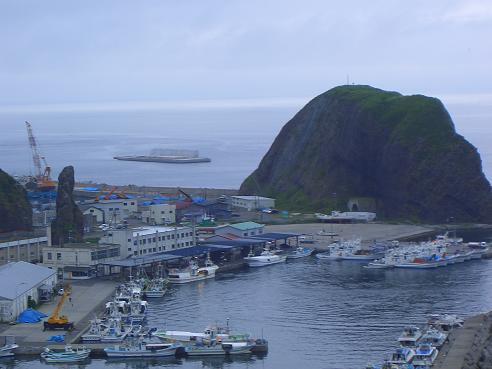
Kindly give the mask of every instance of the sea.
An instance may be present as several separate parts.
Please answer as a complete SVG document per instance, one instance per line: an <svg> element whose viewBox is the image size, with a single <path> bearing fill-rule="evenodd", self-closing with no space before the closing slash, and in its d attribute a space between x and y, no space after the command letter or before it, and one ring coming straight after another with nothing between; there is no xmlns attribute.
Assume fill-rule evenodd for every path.
<svg viewBox="0 0 492 369"><path fill-rule="evenodd" d="M282 127L304 104L303 103L279 107L241 107L180 109L100 110L77 110L9 112L0 110L0 168L14 175L34 174L34 168L24 120L31 122L40 153L53 170L55 178L65 165L74 165L77 180L119 185L170 186L237 189L242 182L258 165ZM444 101L455 123L456 130L476 147L481 155L484 171L488 178L492 178L492 102L452 101L448 103ZM118 155L146 155L154 148L199 150L201 156L212 158L210 163L180 164L149 163L117 161L112 158Z"/></svg>
<svg viewBox="0 0 492 369"><path fill-rule="evenodd" d="M19 358L0 361L0 368L19 369L47 369L55 367L75 369L125 369L176 368L191 369L207 368L222 369L364 369L368 363L381 363L396 347L396 339L406 325L424 325L430 313L453 313L465 317L492 309L492 260L477 260L432 270L366 270L360 262L324 261L311 257L261 268L244 269L237 272L219 275L214 279L172 287L163 298L149 301L148 326L171 330L200 331L210 324L225 324L227 317L233 330L239 332L250 332L253 336L269 339L269 352L266 356L246 355L228 358L197 358L137 360L91 359L88 363L73 365L48 365L36 358ZM457 232L467 241L476 240L492 241L492 231Z"/></svg>

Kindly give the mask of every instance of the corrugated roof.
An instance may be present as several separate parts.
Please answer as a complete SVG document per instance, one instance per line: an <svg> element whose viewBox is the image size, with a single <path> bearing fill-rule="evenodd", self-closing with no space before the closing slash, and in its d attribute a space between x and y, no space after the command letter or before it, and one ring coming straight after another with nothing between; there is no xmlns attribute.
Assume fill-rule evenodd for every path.
<svg viewBox="0 0 492 369"><path fill-rule="evenodd" d="M301 235L300 233L285 233L274 232L270 233L266 233L258 235L251 236L251 238L261 239L268 240L279 240L286 239L292 237L297 237Z"/></svg>
<svg viewBox="0 0 492 369"><path fill-rule="evenodd" d="M12 300L18 295L30 290L42 282L56 273L54 270L41 266L22 261L10 263L0 266L0 298Z"/></svg>

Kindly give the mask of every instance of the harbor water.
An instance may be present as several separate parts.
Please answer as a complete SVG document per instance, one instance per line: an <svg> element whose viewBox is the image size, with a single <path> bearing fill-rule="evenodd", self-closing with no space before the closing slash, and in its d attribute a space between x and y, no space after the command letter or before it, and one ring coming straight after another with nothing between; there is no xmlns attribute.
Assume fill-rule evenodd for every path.
<svg viewBox="0 0 492 369"><path fill-rule="evenodd" d="M169 368L228 368L232 369L255 368L272 368L349 369L364 368L368 362L379 362L390 354L395 346L395 340L407 324L425 324L427 315L433 313L454 313L465 317L492 309L492 260L478 260L431 270L369 270L363 268L363 264L355 262L320 261L313 257L262 268L248 269L229 274L219 275L215 279L173 287L163 299L150 301L148 320L151 327L196 331L216 322L223 323L227 317L235 331L248 331L254 335L269 339L269 352L265 357L249 356L229 359L213 358L113 361L93 358L88 364L74 365L63 365L64 368L111 369L164 367ZM20 369L49 368L37 358L28 360L0 361L0 367ZM481 232L482 240L490 240L491 234Z"/></svg>

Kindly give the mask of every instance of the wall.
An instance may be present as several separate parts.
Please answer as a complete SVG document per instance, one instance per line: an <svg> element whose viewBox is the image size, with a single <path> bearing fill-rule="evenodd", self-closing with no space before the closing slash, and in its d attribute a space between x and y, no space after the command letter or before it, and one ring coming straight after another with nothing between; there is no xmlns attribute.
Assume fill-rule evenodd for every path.
<svg viewBox="0 0 492 369"><path fill-rule="evenodd" d="M8 262L22 261L33 262L38 262L41 260L42 252L42 247L47 245L47 237L36 237L38 238L26 239L0 243L0 265L6 264Z"/></svg>

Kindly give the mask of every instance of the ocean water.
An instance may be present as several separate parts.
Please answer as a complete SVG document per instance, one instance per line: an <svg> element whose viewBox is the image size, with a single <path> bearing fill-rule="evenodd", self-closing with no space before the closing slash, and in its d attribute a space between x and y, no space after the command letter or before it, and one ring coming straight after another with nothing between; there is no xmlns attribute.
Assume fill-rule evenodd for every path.
<svg viewBox="0 0 492 369"><path fill-rule="evenodd" d="M218 276L213 280L173 287L164 298L150 301L148 320L149 326L175 330L196 331L216 322L224 322L227 317L236 331L247 331L257 336L263 336L269 340L269 352L265 357L249 356L230 358L207 358L122 361L95 359L84 365L59 365L64 368L99 369L145 369L153 367L196 369L201 368L266 369L363 369L368 362L380 362L389 356L396 346L396 339L407 324L425 324L428 315L434 313L455 313L465 317L492 309L492 260L474 261L433 270L365 270L362 263L352 262L321 261L313 257L262 268L245 269L239 272ZM54 365L46 365L37 359L1 361L0 366L19 369L47 369ZM491 231L482 231L478 233L467 232L468 240L492 240Z"/></svg>
<svg viewBox="0 0 492 369"><path fill-rule="evenodd" d="M173 186L215 188L238 188L241 183L258 165L282 127L302 106L287 108L220 108L210 109L133 111L33 113L0 113L0 168L17 175L33 173L33 166L24 121L28 119L32 123L41 153L52 167L56 176L65 165L75 165L77 180L123 185L128 184L156 186ZM484 172L492 179L492 106L469 103L447 104L456 126L457 131L477 147L482 157ZM153 148L198 149L201 155L212 158L212 163L179 165L173 164L126 162L111 159L116 155L146 154Z"/></svg>

